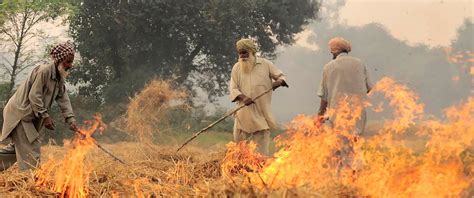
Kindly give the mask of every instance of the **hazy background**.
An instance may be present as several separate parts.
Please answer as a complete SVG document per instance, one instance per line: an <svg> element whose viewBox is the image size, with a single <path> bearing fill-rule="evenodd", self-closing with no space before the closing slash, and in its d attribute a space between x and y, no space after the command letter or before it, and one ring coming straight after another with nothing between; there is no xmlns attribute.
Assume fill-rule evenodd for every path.
<svg viewBox="0 0 474 198"><path fill-rule="evenodd" d="M274 92L273 103L273 112L281 124L287 122L299 114L314 114L319 107L319 99L316 94L320 80L323 65L330 61L332 57L327 48L328 39L338 36L344 37L352 43L353 50L350 54L363 60L367 66L372 82L375 83L384 76L389 76L406 85L419 94L421 103L426 104L425 110L428 115L442 116L443 109L464 99L470 94L473 86L470 70L474 65L474 45L473 18L474 2L470 0L327 0L323 2L316 19L305 25L303 31L295 35L296 42L290 45L278 46L273 61L287 76L290 88L281 88ZM46 33L44 37L31 40L31 50L38 56L45 53L45 47L59 41L73 40L69 34L70 26L64 19L68 16L61 16L57 19L43 22L36 28ZM126 99L109 106L83 99L89 95L83 93L73 97L73 104L79 115L79 120L90 119L90 115L98 111L104 112L107 121L111 121L122 115L126 110ZM204 92L199 90L194 104L203 105L208 114L213 114L215 109L230 109L235 107L226 96L220 97L214 102L210 102ZM154 70L169 66L156 60L144 60L143 65L150 64L144 69L136 69L133 62L125 65L139 77L131 76L128 80L135 81L145 81L151 77L140 77L157 71L148 72L147 68ZM94 50L99 53L114 48L117 43L104 42L107 46L97 43L107 39L107 33L102 33L101 36L92 35L87 47L82 51ZM128 31L127 26L121 27L119 15L111 19L103 15L96 19L92 18L95 28L99 28L102 21L114 28L123 28L124 32ZM122 98L132 97L133 93L124 96L120 86L127 85L127 81L117 77L114 87L110 88L110 95L119 94ZM452 54L471 51L471 56L466 56L463 63L448 62L448 49L452 49ZM149 43L138 35L128 32L131 42L138 42L136 51L140 51L140 43ZM370 111L369 120L378 121L390 115L389 111L376 116ZM31 70L32 67L19 74L16 84L20 83ZM102 77L91 73L81 75L84 79L91 78L101 81ZM11 60L11 51L0 49L0 54ZM80 81L76 86L68 85L74 93L78 93L77 87L81 85ZM133 19L128 22L133 26L140 17L128 16ZM234 41L229 39L227 48L233 50ZM99 2L87 1L88 5L102 4ZM140 83L130 90L141 90ZM378 104L381 98L377 96L373 104ZM78 68L82 67L81 62L75 61ZM231 66L210 65L215 68ZM121 52L126 51L126 47L121 46ZM199 117L194 116L197 122L201 122ZM76 30L81 30L81 26L76 26ZM219 58L219 53L211 53ZM219 112L214 116L219 116L224 112ZM144 56L153 59L154 55ZM87 34L80 39L88 38ZM150 33L147 37L155 37ZM135 11L141 12L139 7ZM88 56L95 56L94 52ZM179 18L174 20L182 22ZM103 12L98 9L93 11ZM182 119L179 115L176 119Z"/></svg>
<svg viewBox="0 0 474 198"><path fill-rule="evenodd" d="M321 76L322 66L331 60L332 56L328 53L327 43L330 38L341 35L352 43L352 50L350 54L363 60L366 64L373 83L385 76L393 77L398 81L407 85L419 94L421 102L426 104L425 109L426 113L441 116L443 109L466 98L470 91L471 83L469 79L454 81L452 77L464 74L470 70L462 70L459 65L449 63L445 49L452 46L455 51L474 51L473 13L474 7L473 1L428 1L388 0L377 1L361 0L350 0L346 1L324 1L320 20L312 22L300 35L296 45L281 47L278 56L273 62L287 74L291 89L281 88L274 92L273 105L273 110L280 123L289 121L298 114L313 114L319 109L319 99L316 94ZM228 107L233 107L226 96L219 99L219 104ZM381 119L371 113L368 120ZM372 102L377 105L377 100Z"/></svg>

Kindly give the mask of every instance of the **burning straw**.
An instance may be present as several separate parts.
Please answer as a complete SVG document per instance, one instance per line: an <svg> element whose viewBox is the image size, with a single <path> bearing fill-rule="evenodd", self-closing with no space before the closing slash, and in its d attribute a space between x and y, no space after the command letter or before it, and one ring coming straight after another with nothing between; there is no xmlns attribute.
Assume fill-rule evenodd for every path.
<svg viewBox="0 0 474 198"><path fill-rule="evenodd" d="M78 137L65 145L66 150L55 146L42 147L43 151L51 156L35 174L19 173L13 168L0 174L0 195L42 196L107 197L188 197L192 196L217 197L237 196L320 197L467 197L474 195L474 154L472 150L474 139L474 97L469 97L464 101L445 110L446 120L428 119L423 116L423 107L416 94L405 86L389 78L383 78L375 87L376 94L383 94L393 110L393 118L385 122L376 135L358 137L353 134L355 118L359 117L360 109L353 107L354 98L347 98L341 101L340 109L331 111L336 115L335 127L317 125L315 116L298 116L288 126L288 130L276 139L279 149L271 158L264 158L256 153L254 144L228 143L225 156L219 151L199 149L191 146L183 152L176 153L175 148L150 144L148 150L143 143L118 143L106 146L130 163L125 166L117 163L94 147L89 138L94 130L105 127L98 118L90 124L91 128L82 130L88 135L84 140ZM153 81L143 92L133 99L129 107L130 126L134 126L138 137L150 137L157 121L161 121L164 114L156 113L152 107L166 108L177 98L183 99L185 95L175 94L167 84L161 81ZM417 139L424 139L422 151L415 151L407 145L405 136L408 130L414 130ZM161 92L163 98L156 103L153 92ZM357 101L359 105L369 106L363 101ZM140 129L148 130L141 133Z"/></svg>
<svg viewBox="0 0 474 198"><path fill-rule="evenodd" d="M58 163L56 159L51 158L43 164L40 169L38 169L36 177L37 181L36 183L40 186L44 186L58 193L62 197L85 197L88 193L88 189L86 184L88 181L91 170L91 166L85 158L88 153L96 146L94 140L91 136L96 130L105 130L105 125L102 121L101 116L97 115L93 121L87 121L86 124L89 127L78 129L84 135L76 134L72 141L65 141L64 143L67 150L66 154L63 159Z"/></svg>
<svg viewBox="0 0 474 198"><path fill-rule="evenodd" d="M254 186L262 192L268 191L273 192L284 189L294 189L309 188L326 196L363 196L386 197L455 197L472 195L474 178L472 160L473 152L468 150L474 144L474 98L469 97L466 102L451 107L446 110L447 121L431 120L423 120L423 104L418 103L418 96L406 87L389 78L383 78L376 86L375 91L382 92L389 101L394 113L393 119L385 122L384 127L380 128L377 135L370 137L357 137L353 135L354 125L353 118L358 116L360 111L348 104L355 99L346 98L336 111L335 127L324 126L320 127L315 122L317 118L310 116L299 116L292 121L287 132L276 139L277 143L281 148L256 171L245 172L248 181L243 184ZM411 148L405 146L404 139L400 137L411 127L415 127L417 138L427 138L425 149L419 153L413 152ZM251 148L229 146L228 156L236 156L234 148L243 153L252 152ZM235 160L224 160L223 167L234 167ZM252 155L248 155L246 160L250 161L249 165L253 165ZM235 183L237 177L230 179L230 183Z"/></svg>

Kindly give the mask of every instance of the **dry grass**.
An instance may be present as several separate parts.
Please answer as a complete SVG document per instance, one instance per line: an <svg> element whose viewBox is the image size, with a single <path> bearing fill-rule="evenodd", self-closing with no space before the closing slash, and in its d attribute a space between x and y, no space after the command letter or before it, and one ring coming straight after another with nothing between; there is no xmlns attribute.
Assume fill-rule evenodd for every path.
<svg viewBox="0 0 474 198"><path fill-rule="evenodd" d="M379 147L387 142L380 143L375 140L372 148L367 144L385 125L371 125L369 131L364 137L367 145L363 147L367 163L363 170L357 173L357 178L348 177L351 181L337 180L323 177L331 175L334 170L326 168L327 162L316 157L332 156L332 147L336 141L331 141L331 137L314 126L314 119L301 117L296 119L300 125L295 125L293 133L290 129L286 140L278 140L283 149L272 158L268 160L254 153L255 146L242 144L228 144L227 150L221 146L208 149L189 146L177 154L175 146L160 146L152 144L153 137L166 122L166 115L169 109L181 105L186 98L186 93L172 90L168 83L163 81L151 81L145 89L130 102L123 129L138 138L139 142L125 142L103 145L125 161L125 165L116 162L97 148L93 148L80 162L84 161L88 170L86 175L85 186L88 197L350 197L377 196L386 197L388 194L377 194L367 190L373 189L375 184L396 188L403 184L410 187L420 185L413 179L413 174L423 172L427 165L432 165L425 176L429 178L440 177L448 170L453 169L455 174L452 181L427 179L420 188L422 192L435 186L436 190L445 188L433 184L456 184L456 179L460 180L464 191L458 196L471 197L474 193L474 155L472 150L466 149L459 156L450 154L448 160L456 162L454 168L444 161L421 164L428 151L426 145L432 138L438 137L440 145L458 145L460 138L452 137L463 137L471 142L472 138L469 134L465 137L457 130L473 122L460 122L472 120L472 111L459 111L460 119L454 119L451 124L455 130L440 130L428 135L431 139L420 139L418 126L410 124L396 124L403 127L403 132L389 137L398 144L394 147ZM59 162L67 155L66 148L48 145L42 148L43 164L42 168L52 170L20 173L16 167L0 173L0 196L28 196L32 197L61 196L54 191L52 177L38 177L39 173L57 173L58 166L48 166L49 162ZM385 173L395 164L386 162L397 162L398 167L392 170L391 175ZM47 178L38 185L38 178ZM280 181L280 185L273 185L273 181ZM262 170L270 170L266 176ZM329 144L317 144L325 141ZM387 180L379 183L382 178ZM470 103L474 108L474 101ZM467 183L467 190L463 183ZM312 136L307 135L312 131Z"/></svg>
<svg viewBox="0 0 474 198"><path fill-rule="evenodd" d="M149 143L153 140L154 135L159 133L159 129L165 125L168 120L166 117L170 109L175 108L186 108L185 101L187 95L184 91L172 89L171 85L167 81L157 80L151 80L140 93L130 100L127 111L125 128L128 133L138 138L139 141Z"/></svg>
<svg viewBox="0 0 474 198"><path fill-rule="evenodd" d="M224 153L214 152L209 153L199 149L193 148L188 148L186 152L181 153L176 153L174 147L161 146L146 146L136 143L124 143L109 145L104 145L124 160L128 164L124 165L117 162L97 149L95 149L87 155L86 159L92 166L92 171L87 182L87 187L89 191L89 195L95 197L117 195L128 197L135 195L191 196L196 195L192 187L198 183L206 182L220 178L220 159L222 159ZM17 167L15 166L8 170L0 173L0 196L17 196L15 195L30 196L47 196L56 195L46 186L42 187L35 184L34 174L30 172L24 173L19 172ZM51 157L59 160L63 158L65 153L62 147L54 146L45 146L42 149L44 159Z"/></svg>
<svg viewBox="0 0 474 198"><path fill-rule="evenodd" d="M189 197L193 196L216 197L355 197L359 194L357 189L351 186L335 183L316 190L310 186L301 186L297 188L261 189L259 184L252 182L245 172L249 170L232 173L232 178L222 174L221 170L225 170L221 163L225 156L225 149L221 148L210 150L206 150L191 146L179 153L175 153L176 146L151 146L138 143L125 142L115 144L103 145L128 163L125 165L118 163L98 149L94 149L86 156L86 160L91 166L91 172L87 181L88 197L152 197L156 196L165 197ZM35 184L34 174L30 172L21 173L16 166L0 173L0 197L11 196L33 197L58 196L48 185L42 186ZM63 147L55 146L43 146L42 150L44 161L50 157L60 160L66 153ZM231 157L237 155L227 155Z"/></svg>
<svg viewBox="0 0 474 198"><path fill-rule="evenodd" d="M202 149L190 146L180 153L175 152L176 147L166 146L143 146L143 144L128 142L122 142L117 144L103 145L127 162L125 166L117 162L97 149L93 149L86 157L86 161L90 162L92 169L87 182L88 197L151 197L155 196L164 197L190 197L194 196L215 197L318 197L342 197L356 194L355 190L339 184L322 189L315 190L308 186L288 189L263 190L252 184L245 173L238 173L232 177L221 176L221 163L224 158L225 152L224 148L212 151ZM52 191L49 185L41 186L36 184L34 173L30 172L20 173L16 165L6 171L0 173L0 197L20 196L25 197L35 197L58 196L60 195ZM66 153L63 147L49 145L42 147L43 160L52 157L59 160L63 158Z"/></svg>

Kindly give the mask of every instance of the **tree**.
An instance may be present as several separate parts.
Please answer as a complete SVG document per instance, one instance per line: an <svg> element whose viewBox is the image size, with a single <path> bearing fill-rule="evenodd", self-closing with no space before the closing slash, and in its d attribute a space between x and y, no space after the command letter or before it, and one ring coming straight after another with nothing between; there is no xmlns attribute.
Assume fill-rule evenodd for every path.
<svg viewBox="0 0 474 198"><path fill-rule="evenodd" d="M474 24L472 20L473 19L466 18L464 21L463 25L459 28L458 27L457 36L452 42L452 46L454 50L461 51L468 51L473 52L474 50L474 39L472 35L473 35L474 31Z"/></svg>
<svg viewBox="0 0 474 198"><path fill-rule="evenodd" d="M463 24L457 31L457 35L456 39L452 40L451 45L452 50L450 55L451 59L450 63L456 67L458 80L456 89L459 94L461 98L465 98L473 93L474 89L474 40L473 36L474 32L474 22L470 19L465 19Z"/></svg>
<svg viewBox="0 0 474 198"><path fill-rule="evenodd" d="M46 1L32 1L8 0L2 2L0 5L0 37L1 45L5 46L2 55L1 53L0 65L6 72L3 77L9 79L9 86L6 92L10 93L13 91L15 83L19 74L38 63L39 61L38 53L35 53L37 44L39 42L33 42L34 40L43 38L44 34L37 28L40 23L43 22L54 19L67 11L68 4L63 1L56 0Z"/></svg>
<svg viewBox="0 0 474 198"><path fill-rule="evenodd" d="M76 68L72 76L72 82L79 86L79 94L92 95L105 102L124 102L152 78L172 79L176 86L183 86L191 90L201 88L206 91L211 99L217 96L221 96L226 92L231 68L236 61L235 43L239 38L248 37L257 39L261 56L275 58L277 45L292 44L294 34L300 32L309 21L316 18L321 3L313 0L244 0L240 1L220 0L202 0L189 2L184 0L146 1L84 0L78 4L77 14L70 18L70 32L75 41L82 58L82 65Z"/></svg>

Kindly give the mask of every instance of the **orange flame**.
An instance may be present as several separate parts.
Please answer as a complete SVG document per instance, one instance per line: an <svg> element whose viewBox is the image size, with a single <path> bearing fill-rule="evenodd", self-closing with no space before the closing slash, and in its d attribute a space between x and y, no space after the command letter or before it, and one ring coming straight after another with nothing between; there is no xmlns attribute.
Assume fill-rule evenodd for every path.
<svg viewBox="0 0 474 198"><path fill-rule="evenodd" d="M392 130L397 133L403 133L409 127L415 123L415 120L422 117L424 105L422 104L418 104L418 97L416 93L412 91L406 86L398 83L393 79L388 77L384 77L377 83L371 93L371 95L376 92L380 92L384 93L385 97L390 101L390 105L394 110L394 119L390 121L385 121L384 128L387 130Z"/></svg>
<svg viewBox="0 0 474 198"><path fill-rule="evenodd" d="M223 161L226 161L221 166L222 171L225 176L232 176L238 174L243 174L260 170L265 159L264 157L256 152L256 145L251 141L248 145L244 142L235 143L231 142L226 145L227 149L226 155Z"/></svg>
<svg viewBox="0 0 474 198"><path fill-rule="evenodd" d="M50 189L60 194L61 197L86 197L88 193L87 182L91 171L91 167L85 159L86 155L91 149L95 147L95 140L90 136L97 130L104 130L105 126L100 115L96 115L93 121L86 121L85 123L89 127L78 129L83 135L76 133L74 139L71 141L65 141L64 143L67 150L66 154L63 160L56 164L55 159L51 159L42 165L37 174L38 180L37 184L44 186L48 186L48 184L52 175L54 179L54 184L50 186Z"/></svg>
<svg viewBox="0 0 474 198"><path fill-rule="evenodd" d="M343 97L341 101L338 109L329 109L330 113L332 126L319 124L316 117L308 117L301 115L296 118L290 125L288 131L282 136L277 137L276 141L278 146L283 148L274 154L274 158L264 161L259 161L259 158L255 159L254 147L251 143L246 149L243 143L237 144L231 142L228 146L228 151L222 166L224 174L230 172L235 174L235 167L251 167L251 171L245 171L245 173L251 180L251 184L260 184L262 188L270 188L274 189L288 187L298 187L304 185L309 184L316 188L320 188L340 178L347 172L352 173L354 163L356 156L357 145L355 132L356 130L356 122L360 117L363 109L367 104L359 98L353 97ZM341 156L347 156L353 158L350 162L346 162ZM351 144L348 148L347 144Z"/></svg>
<svg viewBox="0 0 474 198"><path fill-rule="evenodd" d="M464 195L474 179L472 164L467 163L471 159L462 155L474 142L474 99L470 97L465 103L451 107L446 110L447 122L436 120L423 120L423 104L418 104L418 96L404 85L396 82L390 78L383 78L374 88L374 92L382 92L389 101L394 113L394 118L385 122L384 127L380 128L377 135L371 137L354 135L355 122L360 116L361 110L370 105L365 102L356 98L348 97L342 99L337 109L332 109L328 111L333 121L332 125L318 125L316 117L300 115L291 122L286 133L276 138L277 145L282 148L274 154L273 158L257 164L251 155L242 155L235 159L233 151L224 158L223 167L233 167L237 164L261 167L252 172L244 173L251 179L253 184L262 184L258 187L269 189L291 188L310 185L316 191L326 188L334 183L338 183L357 190L352 196L395 197L456 197ZM408 135L407 130L415 130L416 139L426 139L424 149L416 153L399 138Z"/></svg>
<svg viewBox="0 0 474 198"><path fill-rule="evenodd" d="M474 142L474 102L470 97L467 103L449 108L446 112L448 119L447 123L435 120L428 120L421 123L417 131L418 138L430 137L425 146L424 152L417 154L402 144L381 144L376 140L377 144L370 139L367 140L368 143L367 148L364 152L364 171L358 177L355 183L365 194L386 197L458 197L465 191L474 180L472 173L468 174L465 173L465 163L460 154ZM383 132L390 133L388 130Z"/></svg>

